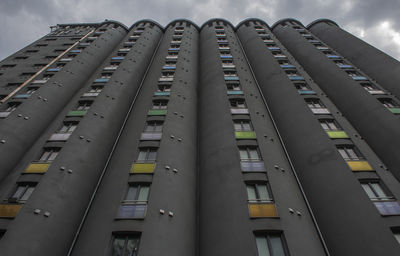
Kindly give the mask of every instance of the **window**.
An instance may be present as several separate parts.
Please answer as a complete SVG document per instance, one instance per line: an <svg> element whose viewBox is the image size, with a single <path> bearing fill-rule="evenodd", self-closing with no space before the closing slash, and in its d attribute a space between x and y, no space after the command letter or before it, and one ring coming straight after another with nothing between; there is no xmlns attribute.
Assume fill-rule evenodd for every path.
<svg viewBox="0 0 400 256"><path fill-rule="evenodd" d="M39 87L28 87L28 91L27 89L26 94L30 94L30 95L34 93L38 88Z"/></svg>
<svg viewBox="0 0 400 256"><path fill-rule="evenodd" d="M230 104L232 108L246 108L245 100L243 99L230 99Z"/></svg>
<svg viewBox="0 0 400 256"><path fill-rule="evenodd" d="M131 219L140 218L144 218L146 213L147 204L149 192L149 184L130 184L128 190L120 207L118 214L118 218Z"/></svg>
<svg viewBox="0 0 400 256"><path fill-rule="evenodd" d="M338 124L334 119L320 119L319 121L322 127L325 131L342 130Z"/></svg>
<svg viewBox="0 0 400 256"><path fill-rule="evenodd" d="M59 133L72 133L76 128L78 124L78 122L64 122L63 126L60 128Z"/></svg>
<svg viewBox="0 0 400 256"><path fill-rule="evenodd" d="M36 184L30 183L26 184L18 184L18 185L15 191L11 197L9 198L9 202L14 202L23 203L27 201L33 192Z"/></svg>
<svg viewBox="0 0 400 256"><path fill-rule="evenodd" d="M144 132L160 132L162 131L163 123L164 122L158 121L147 121L145 126L144 128Z"/></svg>
<svg viewBox="0 0 400 256"><path fill-rule="evenodd" d="M251 203L258 203L271 202L273 201L270 190L269 189L267 185L268 184L246 184L246 186L248 197L248 202Z"/></svg>
<svg viewBox="0 0 400 256"><path fill-rule="evenodd" d="M387 108L392 108L399 107L399 106L393 99L387 98L380 98L379 101Z"/></svg>
<svg viewBox="0 0 400 256"><path fill-rule="evenodd" d="M92 101L83 101L79 102L79 104L76 110L88 110L90 107L92 103Z"/></svg>
<svg viewBox="0 0 400 256"><path fill-rule="evenodd" d="M125 203L147 203L149 192L149 185L145 184L134 184L130 185L123 201Z"/></svg>
<svg viewBox="0 0 400 256"><path fill-rule="evenodd" d="M154 148L149 147L145 148L141 148L139 152L138 159L137 157L137 162L155 162L157 154L157 148Z"/></svg>
<svg viewBox="0 0 400 256"><path fill-rule="evenodd" d="M171 84L161 84L159 85L158 86L158 90L156 91L163 92L169 92L171 89Z"/></svg>
<svg viewBox="0 0 400 256"><path fill-rule="evenodd" d="M398 243L400 244L400 229L398 228L392 228L392 231L395 238Z"/></svg>
<svg viewBox="0 0 400 256"><path fill-rule="evenodd" d="M152 109L167 109L167 107L168 101L164 100L155 100L154 102L153 100L153 105Z"/></svg>
<svg viewBox="0 0 400 256"><path fill-rule="evenodd" d="M363 157L356 147L352 145L341 145L337 146L337 148L344 160L349 161L356 161L364 159Z"/></svg>
<svg viewBox="0 0 400 256"><path fill-rule="evenodd" d="M251 121L249 120L234 120L234 127L235 131L252 131L253 129L251 123Z"/></svg>
<svg viewBox="0 0 400 256"><path fill-rule="evenodd" d="M41 162L50 162L54 160L57 156L59 152L60 148L45 148L43 152L38 161Z"/></svg>
<svg viewBox="0 0 400 256"><path fill-rule="evenodd" d="M92 93L100 93L102 91L103 87L104 86L92 86L89 92Z"/></svg>
<svg viewBox="0 0 400 256"><path fill-rule="evenodd" d="M382 187L379 181L361 181L361 183L362 187L368 196L371 200L372 201L384 201L391 200L395 199L393 197L388 195Z"/></svg>
<svg viewBox="0 0 400 256"><path fill-rule="evenodd" d="M239 147L239 152L241 161L260 161L261 159L261 157L257 148L258 147L243 146L245 147Z"/></svg>
<svg viewBox="0 0 400 256"><path fill-rule="evenodd" d="M19 102L10 102L5 110L5 112L11 112L15 110L20 104Z"/></svg>
<svg viewBox="0 0 400 256"><path fill-rule="evenodd" d="M309 99L305 99L306 102L311 111L315 114L330 114L329 110L327 109L319 99L311 98L307 98Z"/></svg>
<svg viewBox="0 0 400 256"><path fill-rule="evenodd" d="M320 100L316 99L306 99L307 104L309 107L310 108L325 108L325 107Z"/></svg>
<svg viewBox="0 0 400 256"><path fill-rule="evenodd" d="M114 256L135 256L139 255L137 253L140 239L138 235L114 235L114 238L112 244L112 250L111 255Z"/></svg>
<svg viewBox="0 0 400 256"><path fill-rule="evenodd" d="M256 241L258 252L258 256L284 256L288 255L286 247L284 245L283 238L282 234L278 233L269 233L271 234L256 235Z"/></svg>

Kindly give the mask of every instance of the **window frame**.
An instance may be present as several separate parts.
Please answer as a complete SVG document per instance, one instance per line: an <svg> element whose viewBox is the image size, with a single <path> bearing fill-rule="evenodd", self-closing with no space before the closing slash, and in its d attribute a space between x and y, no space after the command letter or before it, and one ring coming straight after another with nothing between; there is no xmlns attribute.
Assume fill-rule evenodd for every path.
<svg viewBox="0 0 400 256"><path fill-rule="evenodd" d="M271 241L271 236L278 237L279 237L281 247L284 254L284 256L289 256L289 251L287 245L287 243L283 234L283 232L277 231L267 231L269 232L255 233L255 240L257 251L257 255L260 256L268 255L271 256L276 256L274 252L273 247ZM259 248L257 240L261 238L263 238L266 240L268 253L260 254L260 248Z"/></svg>

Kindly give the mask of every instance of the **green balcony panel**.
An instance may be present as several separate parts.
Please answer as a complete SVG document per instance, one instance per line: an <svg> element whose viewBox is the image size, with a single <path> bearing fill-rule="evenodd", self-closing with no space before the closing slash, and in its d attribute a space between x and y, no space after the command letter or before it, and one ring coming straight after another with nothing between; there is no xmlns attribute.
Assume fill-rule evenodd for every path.
<svg viewBox="0 0 400 256"><path fill-rule="evenodd" d="M153 110L149 110L148 115L155 116L157 116L166 115L167 111L168 110L155 110L151 109Z"/></svg>
<svg viewBox="0 0 400 256"><path fill-rule="evenodd" d="M254 131L239 131L235 132L236 139L256 139L256 136Z"/></svg>
<svg viewBox="0 0 400 256"><path fill-rule="evenodd" d="M344 139L349 138L345 131L327 131L328 136L333 139Z"/></svg>
<svg viewBox="0 0 400 256"><path fill-rule="evenodd" d="M77 110L73 111L70 111L67 116L75 116L75 117L79 116L83 116L85 115L87 111L85 110Z"/></svg>
<svg viewBox="0 0 400 256"><path fill-rule="evenodd" d="M395 108L397 107L393 108L389 108L390 111L395 114L400 114L400 108Z"/></svg>

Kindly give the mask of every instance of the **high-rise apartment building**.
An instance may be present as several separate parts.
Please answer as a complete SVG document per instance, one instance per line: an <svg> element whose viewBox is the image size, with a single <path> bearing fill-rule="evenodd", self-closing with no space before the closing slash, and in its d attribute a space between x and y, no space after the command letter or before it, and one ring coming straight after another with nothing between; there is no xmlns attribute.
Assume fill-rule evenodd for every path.
<svg viewBox="0 0 400 256"><path fill-rule="evenodd" d="M129 28L116 21L106 21L102 23L62 24L53 27L49 34L0 62L0 197L0 255L26 255L195 256L245 255L252 256L375 256L400 254L400 157L400 119L399 62L343 30L331 20L317 20L306 27L295 19L283 19L270 26L260 19L248 19L235 26L223 19L211 19L200 27L188 20L175 20L164 27L151 20L138 21Z"/></svg>

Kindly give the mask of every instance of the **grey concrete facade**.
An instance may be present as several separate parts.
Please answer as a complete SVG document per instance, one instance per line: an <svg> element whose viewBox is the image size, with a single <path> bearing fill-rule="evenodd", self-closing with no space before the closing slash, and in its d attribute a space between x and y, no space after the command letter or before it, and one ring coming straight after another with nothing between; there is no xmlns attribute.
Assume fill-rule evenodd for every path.
<svg viewBox="0 0 400 256"><path fill-rule="evenodd" d="M357 61L382 63L378 71L399 63L379 53L369 59L360 58L358 53L340 48L347 42L364 48L364 43L341 29L333 21L321 20L309 25L310 32L296 19L279 20L271 29L262 19L247 19L235 26L223 19L211 19L200 27L188 20L178 19L164 27L151 20L139 20L129 28L115 21L98 23L62 24L53 27L49 34L0 62L0 197L0 255L135 255L217 256L221 255L278 256L298 256L397 255L400 251L400 216L399 151L398 112L395 86L372 72L374 64L358 65Z"/></svg>

